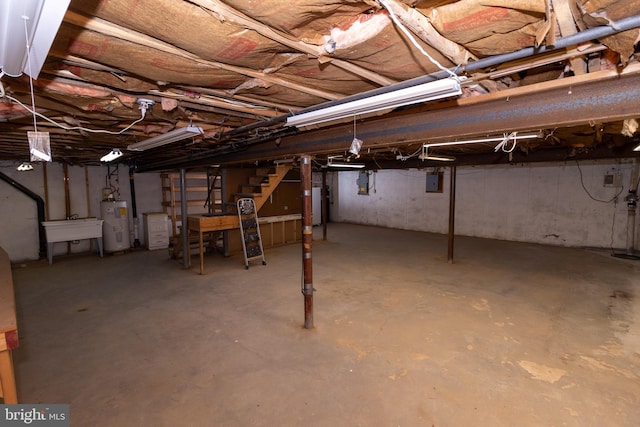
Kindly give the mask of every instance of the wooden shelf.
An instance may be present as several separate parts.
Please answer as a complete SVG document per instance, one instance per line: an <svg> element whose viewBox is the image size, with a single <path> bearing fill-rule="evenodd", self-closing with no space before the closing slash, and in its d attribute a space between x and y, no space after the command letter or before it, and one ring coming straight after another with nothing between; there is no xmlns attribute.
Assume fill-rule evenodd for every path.
<svg viewBox="0 0 640 427"><path fill-rule="evenodd" d="M185 181L187 214L192 215L213 212L222 212L222 202L223 198L222 183L222 178L217 167L208 173L198 172L185 174ZM165 212L171 222L171 237L178 237L180 232L179 227L182 222L181 213L180 174L176 173L166 173L161 175L162 185L162 205ZM210 196L209 193L209 185L212 189Z"/></svg>

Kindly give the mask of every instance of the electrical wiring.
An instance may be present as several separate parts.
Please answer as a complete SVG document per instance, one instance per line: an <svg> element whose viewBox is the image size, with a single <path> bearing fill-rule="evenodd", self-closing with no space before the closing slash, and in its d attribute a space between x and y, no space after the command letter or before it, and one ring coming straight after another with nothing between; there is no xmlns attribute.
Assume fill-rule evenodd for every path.
<svg viewBox="0 0 640 427"><path fill-rule="evenodd" d="M593 200L602 203L611 203L617 200L617 199L621 194L623 190L623 187L620 187L620 189L611 199L607 200L602 200L595 197L589 192L584 183L583 175L581 167L578 160L575 160L576 164L579 171L581 185L587 195Z"/></svg>
<svg viewBox="0 0 640 427"><path fill-rule="evenodd" d="M75 130L88 132L89 133L101 133L114 135L118 135L122 134L130 129L135 125L145 119L146 112L146 108L140 108L141 112L141 117L119 131L112 131L101 129L92 129L79 126L66 126L61 124L38 112L33 108L26 105L19 100L7 94L6 93L1 80L4 75L4 72L0 72L0 98L5 98L25 109L29 113L34 115L34 122L36 116L64 130L71 131Z"/></svg>
<svg viewBox="0 0 640 427"><path fill-rule="evenodd" d="M31 57L30 50L31 52L31 47L29 43L29 38L27 24L28 17L23 16L24 24L27 58L27 63L29 70L29 74L30 94L31 102L34 112L35 110L35 100L33 84L31 61ZM33 117L34 130L37 134L37 124L36 115L32 113Z"/></svg>
<svg viewBox="0 0 640 427"><path fill-rule="evenodd" d="M613 247L614 241L614 236L616 216L616 207L617 203L614 203L613 215L611 229L610 244L611 254L614 255L615 251Z"/></svg>
<svg viewBox="0 0 640 427"><path fill-rule="evenodd" d="M389 5L386 0L378 0L381 5L387 10L392 20L400 29L417 49L435 65L441 70L449 74L454 79L460 83L460 77L455 73L449 69L443 66L434 58L427 52L423 48L409 31L400 21Z"/></svg>
<svg viewBox="0 0 640 427"><path fill-rule="evenodd" d="M398 153L399 153L396 157L397 160L405 161L409 159L417 156L421 154L422 152L423 147L421 145L416 151L408 155L403 155L399 150Z"/></svg>
<svg viewBox="0 0 640 427"><path fill-rule="evenodd" d="M504 139L498 143L494 149L495 152L501 150L506 153L510 153L513 152L517 144L517 132L513 132L509 134L504 134ZM513 144L510 149L509 147L507 150L506 146L509 140L513 140Z"/></svg>

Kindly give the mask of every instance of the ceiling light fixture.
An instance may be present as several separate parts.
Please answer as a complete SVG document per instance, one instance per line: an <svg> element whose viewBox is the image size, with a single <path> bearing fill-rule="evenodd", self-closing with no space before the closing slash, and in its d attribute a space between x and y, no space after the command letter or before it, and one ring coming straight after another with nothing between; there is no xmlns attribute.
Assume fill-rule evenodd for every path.
<svg viewBox="0 0 640 427"><path fill-rule="evenodd" d="M429 146L423 146L422 149L422 153L417 157L420 159L424 161L425 160L446 161L454 161L457 159L456 158L452 156L438 155L429 154L428 150Z"/></svg>
<svg viewBox="0 0 640 427"><path fill-rule="evenodd" d="M127 150L134 151L142 151L171 143L197 135L203 134L202 128L195 126L188 126L183 128L179 128L161 135L136 143L132 144L127 147Z"/></svg>
<svg viewBox="0 0 640 427"><path fill-rule="evenodd" d="M27 162L23 162L15 169L18 171L31 171L34 169L32 165L31 164Z"/></svg>
<svg viewBox="0 0 640 427"><path fill-rule="evenodd" d="M638 144L634 149L633 151L640 151L640 144Z"/></svg>
<svg viewBox="0 0 640 427"><path fill-rule="evenodd" d="M100 160L102 162L110 162L122 156L123 154L120 149L114 148L111 152L103 156Z"/></svg>
<svg viewBox="0 0 640 427"><path fill-rule="evenodd" d="M3 0L0 4L0 67L3 73L11 77L18 77L24 73L35 79L38 77L71 0Z"/></svg>
<svg viewBox="0 0 640 427"><path fill-rule="evenodd" d="M504 141L506 137L504 135L497 137L491 137L476 139L444 142L428 143L423 144L423 147L437 147L459 145L479 143L498 142ZM517 139L527 139L540 138L542 134L538 133L533 133L531 134L517 134Z"/></svg>
<svg viewBox="0 0 640 427"><path fill-rule="evenodd" d="M327 159L327 167L344 168L349 168L360 169L365 167L365 165L363 164L352 163L346 162L336 162L336 159L341 159L344 157L340 156L329 156Z"/></svg>
<svg viewBox="0 0 640 427"><path fill-rule="evenodd" d="M417 103L439 99L452 96L457 96L462 93L459 79L447 78L418 85L335 105L291 116L287 118L286 126L302 127L331 121L347 117L379 111Z"/></svg>

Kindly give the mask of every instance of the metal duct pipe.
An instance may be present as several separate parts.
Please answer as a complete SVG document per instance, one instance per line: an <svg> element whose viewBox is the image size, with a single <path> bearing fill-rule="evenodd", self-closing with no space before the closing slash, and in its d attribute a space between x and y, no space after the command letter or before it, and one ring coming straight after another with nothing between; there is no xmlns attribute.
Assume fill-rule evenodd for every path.
<svg viewBox="0 0 640 427"><path fill-rule="evenodd" d="M636 213L637 203L639 199L637 192L640 172L640 160L636 158L633 165L629 190L625 200L628 206L627 233L627 238L626 255L634 255L635 238L636 228Z"/></svg>
<svg viewBox="0 0 640 427"><path fill-rule="evenodd" d="M38 195L26 187L11 178L0 171L0 179L1 179L35 201L37 206L37 212L39 235L39 258L42 258L46 256L47 249L46 240L46 235L44 227L41 222L46 221L45 214L45 204L43 199Z"/></svg>

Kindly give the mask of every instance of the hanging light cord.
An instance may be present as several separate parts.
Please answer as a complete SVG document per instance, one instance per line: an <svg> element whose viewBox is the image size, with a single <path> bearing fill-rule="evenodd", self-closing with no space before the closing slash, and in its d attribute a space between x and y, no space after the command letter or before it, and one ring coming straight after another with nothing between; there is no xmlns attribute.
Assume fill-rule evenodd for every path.
<svg viewBox="0 0 640 427"><path fill-rule="evenodd" d="M423 48L416 40L409 30L403 25L394 12L386 0L378 0L383 7L387 10L392 20L398 27L407 37L415 47L435 65L442 71L447 72L454 79L459 82L459 76L455 73L449 69L443 66L425 50Z"/></svg>
<svg viewBox="0 0 640 427"><path fill-rule="evenodd" d="M48 117L36 111L34 90L30 57L30 46L29 42L27 21L29 20L29 16L22 16L24 21L26 49L27 53L27 64L29 72L30 95L31 99L31 107L27 106L19 100L9 95L7 95L1 81L6 72L0 70L0 98L6 98L22 107L27 111L33 115L34 130L37 132L37 117L38 117L64 130L70 131L75 130L83 131L91 133L102 133L116 135L122 134L130 129L136 124L144 120L148 106L145 104L140 104L141 117L119 131L112 131L101 129L91 129L80 126L66 126L56 122Z"/></svg>
<svg viewBox="0 0 640 427"><path fill-rule="evenodd" d="M31 63L30 49L31 47L29 42L28 29L27 23L29 19L29 17L23 14L22 18L24 22L25 37L25 41L27 56L27 64L29 71L30 97L31 97L32 113L34 126L34 130L37 134L37 122L35 110L36 110L35 103L35 99L33 83Z"/></svg>

